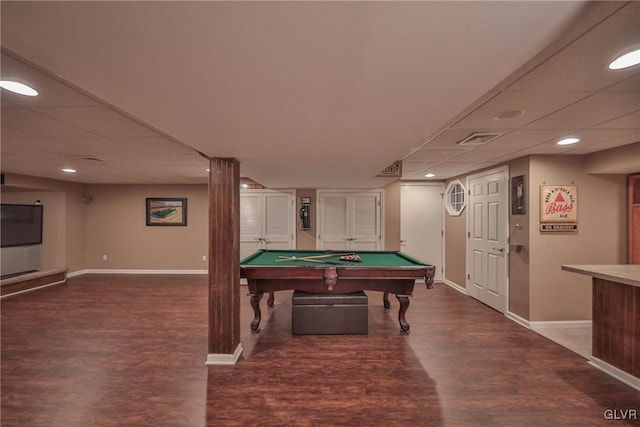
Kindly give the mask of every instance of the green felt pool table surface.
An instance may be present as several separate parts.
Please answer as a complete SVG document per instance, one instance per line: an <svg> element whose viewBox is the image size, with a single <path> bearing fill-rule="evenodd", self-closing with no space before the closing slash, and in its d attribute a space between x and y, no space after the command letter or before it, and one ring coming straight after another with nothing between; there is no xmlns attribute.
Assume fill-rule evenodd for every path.
<svg viewBox="0 0 640 427"><path fill-rule="evenodd" d="M265 266L284 267L293 266L298 267L302 266L313 267L333 266L358 267L424 267L428 264L397 251L327 251L317 250L313 251L291 250L262 250L248 256L240 261L241 266ZM331 255L330 257L322 258L315 258L319 261L328 261L325 263L311 262L300 260L286 260L287 258L294 257L298 258ZM354 253L361 257L362 262L341 261L339 256Z"/></svg>

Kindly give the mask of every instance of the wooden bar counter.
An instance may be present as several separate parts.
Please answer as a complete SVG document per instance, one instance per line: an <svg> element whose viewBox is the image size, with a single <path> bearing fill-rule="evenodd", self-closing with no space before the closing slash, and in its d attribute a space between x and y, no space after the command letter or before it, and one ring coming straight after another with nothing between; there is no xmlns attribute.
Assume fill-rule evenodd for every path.
<svg viewBox="0 0 640 427"><path fill-rule="evenodd" d="M572 272L592 276L593 308L593 320L592 353L591 364L599 368L635 388L640 390L640 265L564 265L561 269Z"/></svg>

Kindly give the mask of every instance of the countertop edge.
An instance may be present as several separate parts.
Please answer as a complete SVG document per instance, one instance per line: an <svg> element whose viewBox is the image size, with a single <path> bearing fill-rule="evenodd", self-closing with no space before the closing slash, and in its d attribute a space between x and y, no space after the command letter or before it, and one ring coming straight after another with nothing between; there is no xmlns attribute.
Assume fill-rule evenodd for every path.
<svg viewBox="0 0 640 427"><path fill-rule="evenodd" d="M640 287L640 265L561 265L562 270L586 275L601 279L624 284L637 287Z"/></svg>

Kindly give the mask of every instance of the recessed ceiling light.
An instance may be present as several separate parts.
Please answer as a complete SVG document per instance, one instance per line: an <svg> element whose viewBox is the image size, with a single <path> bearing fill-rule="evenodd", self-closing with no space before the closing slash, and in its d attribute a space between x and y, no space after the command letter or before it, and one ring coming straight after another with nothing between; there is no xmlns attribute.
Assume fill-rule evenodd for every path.
<svg viewBox="0 0 640 427"><path fill-rule="evenodd" d="M429 174L425 174L426 179L427 178L430 178L435 177L435 174L431 173L427 173Z"/></svg>
<svg viewBox="0 0 640 427"><path fill-rule="evenodd" d="M524 114L525 110L519 109L514 109L516 110L511 110L502 112L497 114L494 118L496 120L506 120L514 118Z"/></svg>
<svg viewBox="0 0 640 427"><path fill-rule="evenodd" d="M75 173L78 171L72 168L63 168L62 171L66 173Z"/></svg>
<svg viewBox="0 0 640 427"><path fill-rule="evenodd" d="M206 172L210 172L210 168L208 168L207 167Z"/></svg>
<svg viewBox="0 0 640 427"><path fill-rule="evenodd" d="M25 85L25 84L14 81L8 80L0 80L0 87L17 94L28 96L37 96L38 92L34 89L29 86Z"/></svg>
<svg viewBox="0 0 640 427"><path fill-rule="evenodd" d="M575 137L568 137L561 140L557 141L557 145L561 145L561 146L565 145L569 145L574 144L580 141L580 139Z"/></svg>
<svg viewBox="0 0 640 427"><path fill-rule="evenodd" d="M635 50L620 56L610 63L608 67L612 70L624 69L632 66L640 64L640 49Z"/></svg>

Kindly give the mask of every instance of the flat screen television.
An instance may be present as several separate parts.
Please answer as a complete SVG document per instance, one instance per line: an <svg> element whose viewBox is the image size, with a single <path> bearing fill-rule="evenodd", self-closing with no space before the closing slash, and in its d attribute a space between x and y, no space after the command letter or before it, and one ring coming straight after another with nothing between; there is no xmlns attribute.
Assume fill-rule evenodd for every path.
<svg viewBox="0 0 640 427"><path fill-rule="evenodd" d="M7 247L42 244L43 228L43 205L0 204L0 247Z"/></svg>

